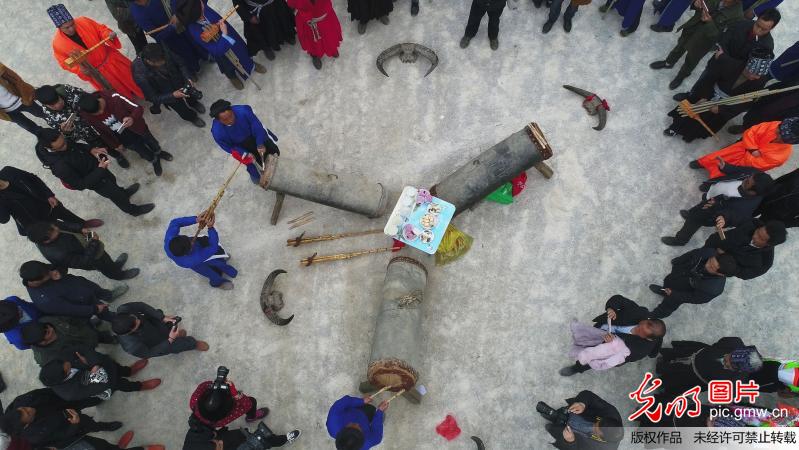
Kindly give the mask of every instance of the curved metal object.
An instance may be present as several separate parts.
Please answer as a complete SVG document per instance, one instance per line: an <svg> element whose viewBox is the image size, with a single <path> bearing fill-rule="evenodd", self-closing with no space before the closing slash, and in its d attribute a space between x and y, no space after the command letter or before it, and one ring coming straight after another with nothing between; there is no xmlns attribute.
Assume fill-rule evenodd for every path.
<svg viewBox="0 0 799 450"><path fill-rule="evenodd" d="M377 57L376 64L379 71L388 78L390 76L384 71L383 64L390 58L399 55L400 59L403 63L415 63L420 55L431 62L431 66L425 75L425 77L431 73L437 66L439 62L439 58L435 52L429 48L419 44L413 43L400 43L386 49Z"/></svg>
<svg viewBox="0 0 799 450"><path fill-rule="evenodd" d="M263 312L269 320L279 326L284 326L290 323L294 319L294 314L286 319L280 317L278 313L283 307L282 293L273 290L273 284L278 275L288 272L279 268L270 273L263 285L260 296L260 305Z"/></svg>
<svg viewBox="0 0 799 450"><path fill-rule="evenodd" d="M471 439L476 443L477 447L478 450L485 450L485 446L483 442L479 437L475 436L471 436Z"/></svg>
<svg viewBox="0 0 799 450"><path fill-rule="evenodd" d="M605 126L607 121L607 112L609 109L607 102L596 94L570 85L563 85L564 88L577 94L585 98L582 105L589 115L598 115L599 123L594 129L598 131L602 130Z"/></svg>

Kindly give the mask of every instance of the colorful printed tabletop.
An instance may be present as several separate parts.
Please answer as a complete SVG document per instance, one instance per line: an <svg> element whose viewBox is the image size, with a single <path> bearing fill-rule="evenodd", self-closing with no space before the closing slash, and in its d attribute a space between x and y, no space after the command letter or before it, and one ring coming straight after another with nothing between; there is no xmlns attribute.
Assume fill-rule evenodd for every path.
<svg viewBox="0 0 799 450"><path fill-rule="evenodd" d="M384 228L384 233L397 240L429 254L434 254L438 248L455 211L454 205L431 195L429 191L408 186L404 188L401 195Z"/></svg>

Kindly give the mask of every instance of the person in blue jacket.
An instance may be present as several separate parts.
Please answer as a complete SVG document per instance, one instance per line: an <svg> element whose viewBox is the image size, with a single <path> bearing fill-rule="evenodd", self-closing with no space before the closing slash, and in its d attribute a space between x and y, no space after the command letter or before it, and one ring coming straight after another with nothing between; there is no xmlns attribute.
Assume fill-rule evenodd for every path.
<svg viewBox="0 0 799 450"><path fill-rule="evenodd" d="M41 316L41 312L36 308L34 304L23 300L15 296L10 296L0 302L0 330L5 336L7 340L19 350L26 350L31 347L24 344L21 335L21 328L28 323L35 322Z"/></svg>
<svg viewBox="0 0 799 450"><path fill-rule="evenodd" d="M200 69L200 61L209 59L208 53L196 44L173 13L172 7L159 0L131 0L129 8L133 19L139 28L145 31L151 31L168 24L167 27L150 35L159 43L165 46L180 58L195 80Z"/></svg>
<svg viewBox="0 0 799 450"><path fill-rule="evenodd" d="M210 116L214 118L211 130L213 137L223 151L231 153L235 150L241 154L250 153L255 160L246 167L253 183L258 184L260 179L260 170L256 164L263 165L267 154L279 155L280 151L276 143L279 139L272 131L265 128L249 105L232 105L228 101L221 99L214 102L210 108Z"/></svg>
<svg viewBox="0 0 799 450"><path fill-rule="evenodd" d="M245 42L232 26L226 21L213 9L207 5L207 0L172 0L172 8L180 22L184 24L187 32L192 38L195 44L209 53L215 60L220 70L230 81L233 86L239 90L244 88L242 80L248 79L254 69L257 73L266 73L266 68L262 65L253 61L249 54ZM202 34L208 29L218 27L219 32Z"/></svg>
<svg viewBox="0 0 799 450"><path fill-rule="evenodd" d="M230 257L219 244L219 239L216 229L214 228L215 216L204 212L197 216L176 218L171 221L166 232L164 240L164 248L168 257L181 267L190 269L208 278L211 286L227 290L233 289L233 283L222 276L225 275L234 279L237 275L237 270L226 262ZM188 236L180 234L181 228L197 224L199 220L205 222L208 232L208 236L199 236L192 246L192 239Z"/></svg>
<svg viewBox="0 0 799 450"><path fill-rule="evenodd" d="M378 445L382 441L383 433L384 412L388 407L388 402L384 401L376 408L371 403L373 398L369 396L362 398L345 395L334 403L330 408L327 418L326 425L329 435L334 438L337 450L367 450Z"/></svg>

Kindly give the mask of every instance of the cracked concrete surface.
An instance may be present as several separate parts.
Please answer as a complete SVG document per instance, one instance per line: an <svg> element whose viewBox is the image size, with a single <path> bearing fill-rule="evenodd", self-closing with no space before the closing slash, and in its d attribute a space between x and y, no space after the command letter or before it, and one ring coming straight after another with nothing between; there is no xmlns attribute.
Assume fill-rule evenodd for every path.
<svg viewBox="0 0 799 450"><path fill-rule="evenodd" d="M318 72L298 46L282 48L274 62L257 57L270 71L257 77L264 90L234 91L213 66L205 66L199 83L206 106L218 97L252 105L266 125L278 134L283 155L318 167L364 174L397 190L406 185L429 186L478 153L536 120L554 148L554 177L547 181L531 169L527 189L511 207L486 202L457 218L455 224L476 239L470 254L455 264L431 268L424 304L422 382L429 390L421 406L398 400L389 409L382 449L471 449L470 435L481 436L489 449L545 448L548 438L533 405L540 399L555 404L583 389L591 389L628 414L634 405L625 397L655 365L650 359L604 372L560 378L556 371L568 362L568 319L588 320L601 311L605 300L618 292L652 308L659 301L646 287L666 275L671 258L702 243L709 230L702 230L684 250L663 246L657 239L679 228L678 210L696 203L703 173L687 169L688 161L720 146L710 139L689 144L662 136L673 101L667 85L674 71L650 71L647 63L665 56L676 40L676 34L650 32L651 4L647 2L639 31L624 39L618 35L620 17L612 13L602 22L596 4L579 8L571 34L565 34L559 22L547 36L539 33L547 13L525 1L502 15L499 51L489 50L485 20L468 50L457 47L468 15L469 0L423 1L419 17L409 17L409 1L398 2L388 27L372 21L363 37L346 15L346 1L334 1L345 33L339 60L326 59ZM202 277L173 265L162 250L163 233L170 218L197 213L209 203L232 164L214 144L208 128L198 130L166 109L160 116L146 115L152 130L176 161L164 163L164 175L157 179L148 165L131 153L131 169L113 168L121 183L142 182L136 201L157 203L154 213L132 219L92 192L67 191L33 156L34 138L11 123L0 123L3 163L37 173L77 214L107 221L98 231L112 257L125 250L142 272L121 302L140 300L183 317L188 332L211 343L211 351L156 358L141 376L164 378L164 384L154 392L116 394L94 414L101 419L121 420L137 433L133 444L163 442L170 450L181 448L188 415L188 397L198 382L212 378L219 363L229 366L236 385L273 410L266 422L276 431L304 430L296 449L334 448L323 426L328 408L340 395L354 394L365 373L388 254L304 268L297 263L304 256L386 246L388 240L378 235L286 249L284 240L306 230L309 235L379 228L384 223L288 197L278 227L267 225L275 195L253 187L243 174L236 179L218 209L217 228L240 273L233 291L213 290ZM713 342L722 336L739 335L769 356L794 356L798 264L792 257L799 245L794 230L778 251L770 273L752 281L731 280L723 296L704 306L684 305L668 321L670 338ZM44 10L53 2L0 0L3 17L3 62L34 85L63 82L88 87L53 61L50 45L53 27ZM5 257L0 260L3 294L28 297L16 274L21 262L42 256L9 224L0 228ZM0 349L1 370L9 386L3 400L39 386L33 355L3 344ZM427 61L408 66L393 58L387 65L388 79L375 70L375 57L390 44L420 42L438 52L442 64L426 79ZM277 328L260 313L257 298L266 275L276 267L289 270L277 281L287 300L283 315L297 314L290 326ZM611 103L607 129L597 133L576 96L560 87L569 84L597 92ZM783 21L774 31L777 53L799 39L797 5L789 1L782 5ZM74 16L87 15L116 28L102 1L66 1ZM433 430L448 412L456 417L464 433L449 444ZM318 219L298 230L289 231L286 221L312 209ZM135 360L118 349L100 346L124 364ZM98 274L74 271L107 287L115 285ZM780 175L797 166L796 156L773 174ZM211 0L217 11L229 8L229 1ZM132 56L132 45L122 36L125 54ZM721 132L723 145L736 138ZM682 86L688 90L699 70Z"/></svg>

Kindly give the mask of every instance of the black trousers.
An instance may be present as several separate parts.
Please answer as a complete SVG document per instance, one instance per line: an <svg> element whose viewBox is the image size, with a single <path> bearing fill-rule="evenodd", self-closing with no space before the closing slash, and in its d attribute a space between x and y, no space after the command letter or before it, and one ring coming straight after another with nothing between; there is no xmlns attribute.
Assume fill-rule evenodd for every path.
<svg viewBox="0 0 799 450"><path fill-rule="evenodd" d="M473 0L465 32L465 36L472 38L476 35L482 19L484 15L488 14L488 35L489 39L494 39L498 38L500 18L504 10L504 2L501 7L495 7L491 8L487 6L480 0Z"/></svg>
<svg viewBox="0 0 799 450"><path fill-rule="evenodd" d="M217 432L217 437L223 441L225 449L237 449L242 444L246 442L246 437L241 430L228 430L224 429ZM286 435L280 435L272 434L267 437L265 444L267 449L275 447L280 447L284 445L288 442Z"/></svg>
<svg viewBox="0 0 799 450"><path fill-rule="evenodd" d="M82 226L85 222L85 220L76 215L69 210L59 201L58 205L52 209L49 215L48 220L54 222L61 221L69 223L81 225Z"/></svg>
<svg viewBox="0 0 799 450"><path fill-rule="evenodd" d="M95 261L95 269L97 270L107 277L114 280L120 280L123 278L122 273L123 271L121 267L116 264L106 252L103 252L103 255ZM110 300L110 291L108 291L108 297L106 301Z"/></svg>
<svg viewBox="0 0 799 450"><path fill-rule="evenodd" d="M40 118L44 118L44 114L40 107L35 103L28 105L22 105L15 110L7 113L11 121L32 134L37 135L42 128L22 113L27 113Z"/></svg>
<svg viewBox="0 0 799 450"><path fill-rule="evenodd" d="M700 203L688 210L688 217L685 221L681 229L676 233L675 237L682 243L687 243L696 232L703 226L713 226L718 215L714 208L702 209L703 202Z"/></svg>
<svg viewBox="0 0 799 450"><path fill-rule="evenodd" d="M129 148L133 150L143 159L150 162L154 162L157 154L160 153L161 149L160 145L153 135L148 130L144 135L139 135L129 130L125 130L120 136L120 140L126 148Z"/></svg>
<svg viewBox="0 0 799 450"><path fill-rule="evenodd" d="M179 99L175 102L166 104L164 104L165 107L174 111L180 116L183 120L191 122L195 121L198 117L197 112L191 108L200 103L196 99L192 98L186 99Z"/></svg>
<svg viewBox="0 0 799 450"><path fill-rule="evenodd" d="M550 7L548 18L548 22L552 23L556 22L561 12L562 6L564 0L552 0ZM578 7L572 4L570 0L569 3L564 13L564 20L569 20L573 18L577 11Z"/></svg>
<svg viewBox="0 0 799 450"><path fill-rule="evenodd" d="M126 377L131 375L131 369L127 366L122 366L115 362L112 363L115 364L117 372L117 377L112 388L114 391L129 392L135 392L140 390L143 383L129 380Z"/></svg>
<svg viewBox="0 0 799 450"><path fill-rule="evenodd" d="M136 27L136 33L126 33L126 34L134 47L136 54L139 54L148 43L146 36L142 30Z"/></svg>
<svg viewBox="0 0 799 450"><path fill-rule="evenodd" d="M126 191L116 183L116 179L109 171L107 176L103 177L96 185L90 188L100 195L112 201L118 208L127 213L133 215L136 213L138 207L130 202L130 197Z"/></svg>
<svg viewBox="0 0 799 450"><path fill-rule="evenodd" d="M115 444L112 444L105 440L92 436L82 436L81 440L91 444L96 450L119 450L122 449ZM144 450L143 447L138 446L136 447L127 447L126 450Z"/></svg>

